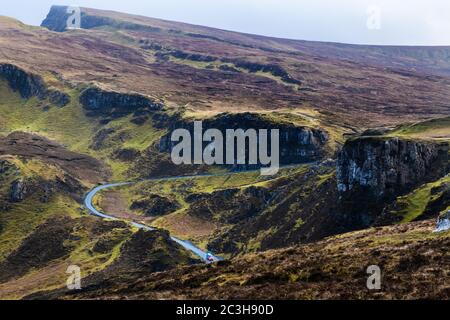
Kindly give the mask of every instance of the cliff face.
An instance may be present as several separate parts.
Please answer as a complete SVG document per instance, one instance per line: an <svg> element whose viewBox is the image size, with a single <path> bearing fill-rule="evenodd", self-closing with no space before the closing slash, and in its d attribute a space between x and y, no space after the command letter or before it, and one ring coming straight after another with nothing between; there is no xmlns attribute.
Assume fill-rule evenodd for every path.
<svg viewBox="0 0 450 320"><path fill-rule="evenodd" d="M18 67L14 65L8 64L0 64L0 77L5 78L10 86L14 91L18 91L23 98L30 98L33 96L37 96L43 99L47 94L47 90L42 80L39 76L28 73Z"/></svg>
<svg viewBox="0 0 450 320"><path fill-rule="evenodd" d="M103 26L110 26L125 29L131 30L148 31L155 31L159 30L158 28L142 25L130 22L123 21L119 21L109 17L90 15L87 14L83 8L81 8L81 29L90 29ZM60 32L66 31L67 27L67 20L71 14L67 13L68 6L61 6L55 5L51 7L51 8L47 16L41 24L41 26L53 31Z"/></svg>
<svg viewBox="0 0 450 320"><path fill-rule="evenodd" d="M4 78L12 89L20 94L22 98L28 99L35 96L42 100L48 98L50 102L58 106L62 107L66 105L70 102L70 97L66 93L47 88L44 82L40 76L28 72L12 64L0 64L0 78Z"/></svg>
<svg viewBox="0 0 450 320"><path fill-rule="evenodd" d="M52 31L61 32L65 31L67 26L67 20L69 16L67 12L67 6L52 6L47 16L40 26L45 27Z"/></svg>
<svg viewBox="0 0 450 320"><path fill-rule="evenodd" d="M118 117L141 111L140 112L161 110L164 106L160 103L152 100L144 96L136 94L126 94L115 92L104 91L98 88L88 88L83 91L80 96L80 101L89 116L107 116Z"/></svg>
<svg viewBox="0 0 450 320"><path fill-rule="evenodd" d="M409 192L417 186L442 177L446 173L448 164L448 144L402 140L398 138L363 137L347 142L338 156L337 169L337 186L345 212L352 214L358 214L362 215L364 225L369 224L373 221L373 215L379 214L383 205L395 199L395 197Z"/></svg>
<svg viewBox="0 0 450 320"><path fill-rule="evenodd" d="M270 130L275 129L279 129L280 160L280 164L290 164L310 162L319 160L325 156L324 148L328 140L328 134L324 131L320 129L298 126L291 123L275 121L262 115L250 113L232 114L225 113L203 121L203 131L213 128L220 130L225 138L227 129L243 129L244 131L250 129L266 129ZM176 121L170 125L169 134L163 137L160 141L159 148L161 152L170 152L176 143L171 142L171 132L176 129L183 128L189 130L193 137L193 121L183 120ZM243 169L250 166L238 166ZM270 133L269 135L269 146L270 144ZM248 154L248 147L245 153ZM207 142L204 145L204 147L209 143Z"/></svg>

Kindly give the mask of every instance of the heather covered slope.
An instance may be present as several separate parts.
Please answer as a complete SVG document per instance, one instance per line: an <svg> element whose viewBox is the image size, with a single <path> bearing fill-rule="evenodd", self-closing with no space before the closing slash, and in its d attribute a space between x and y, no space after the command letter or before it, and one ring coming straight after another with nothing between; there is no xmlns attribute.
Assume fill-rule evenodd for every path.
<svg viewBox="0 0 450 320"><path fill-rule="evenodd" d="M170 107L185 106L195 112L208 112L288 109L307 110L316 109L328 116L330 112L344 123L353 124L352 119L358 118L358 125L372 126L448 114L448 78L418 71L388 68L321 55L284 44L289 41L244 35L211 29L83 8L88 29L59 33L50 32L44 29L26 27L9 19L2 19L1 37L5 43L10 36L18 39L2 49L0 60L13 62L41 74L55 72L65 80L73 82L93 82L107 89L139 93L162 100ZM58 10L54 8L48 18L59 21L65 16L58 16ZM432 57L423 59L434 63ZM53 27L51 23L44 23L49 28ZM33 47L33 53L26 48Z"/></svg>
<svg viewBox="0 0 450 320"><path fill-rule="evenodd" d="M419 46L370 46L283 39L247 34L194 25L145 17L110 11L87 8L82 9L85 20L81 27L88 29L104 26L114 27L122 29L134 29L140 31L158 31L167 30L189 36L192 43L191 48L196 51L202 51L201 47L195 45L196 38L210 41L208 49L216 43L221 42L226 44L249 49L257 49L263 51L275 53L289 53L293 55L307 54L337 60L357 61L366 64L381 66L441 75L449 75L450 69L450 46L431 47ZM61 17L64 13L64 7L54 7L48 17L43 21L42 26L57 31L64 31L65 26Z"/></svg>
<svg viewBox="0 0 450 320"><path fill-rule="evenodd" d="M247 35L115 13L86 9L83 18L90 32L107 32L109 41L119 42L133 48L152 63L148 66L150 77L156 68L157 79L142 82L126 89L149 93L162 90L160 86L156 89L147 87L156 80L165 82L162 89L171 93L164 98L169 102L188 106L195 111L231 111L292 108L299 109L315 108L328 112L339 113L346 112L347 117L343 119L344 123L354 116L358 117L359 123L373 126L378 120L384 124L410 116L413 109L416 116L425 118L434 114L448 114L448 97L444 88L448 87L448 79L400 68L392 70L368 63L364 64L350 62L353 58L338 59L330 54L333 50L325 57L307 49L290 47L289 41ZM48 16L54 19L58 18L58 9L53 9ZM424 92L433 93L426 103L421 97ZM355 48L354 52L362 59L368 55ZM419 59L414 68L420 68L420 62L428 59ZM366 115L372 123L361 122ZM401 57L394 48L390 54ZM180 92L189 92L190 99ZM428 58L430 64L436 63L432 58ZM44 21L43 25L52 26ZM364 115L357 112L364 110ZM183 78L188 81L180 83ZM405 58L410 64L411 59ZM214 88L209 83L215 83Z"/></svg>
<svg viewBox="0 0 450 320"><path fill-rule="evenodd" d="M449 244L449 232L441 233L432 233L434 225L433 220L392 227L371 229L330 238L316 243L244 256L234 260L221 262L213 265L186 267L125 281L116 280L113 285L98 283L87 287L77 293L66 292L63 296L60 291L38 293L28 298L101 299L120 299L125 297L129 299L446 299L450 298L449 277L450 256L447 249ZM366 286L367 275L366 270L371 265L379 265L382 271L382 283L381 290L369 291Z"/></svg>

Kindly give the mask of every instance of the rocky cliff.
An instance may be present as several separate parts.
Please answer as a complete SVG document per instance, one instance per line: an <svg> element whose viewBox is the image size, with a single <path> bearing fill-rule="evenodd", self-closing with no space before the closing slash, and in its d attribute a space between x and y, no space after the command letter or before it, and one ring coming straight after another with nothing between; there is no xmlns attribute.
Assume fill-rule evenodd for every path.
<svg viewBox="0 0 450 320"><path fill-rule="evenodd" d="M47 90L42 79L39 76L29 73L22 69L14 65L10 64L0 64L0 76L6 79L11 88L15 91L19 92L23 98L30 98L33 96L37 96L43 99L47 94Z"/></svg>
<svg viewBox="0 0 450 320"><path fill-rule="evenodd" d="M42 100L48 98L51 103L61 107L67 105L70 101L70 97L66 93L53 89L48 89L42 78L35 74L26 71L12 64L0 64L0 78L4 78L12 89L20 94L22 98L28 99L35 96Z"/></svg>
<svg viewBox="0 0 450 320"><path fill-rule="evenodd" d="M338 156L337 169L337 186L345 213L356 215L361 218L359 222L369 226L385 204L391 202L398 196L409 192L416 187L427 182L435 180L444 175L448 169L448 152L449 148L447 144L421 141L404 140L397 138L373 137L361 137L347 142Z"/></svg>
<svg viewBox="0 0 450 320"><path fill-rule="evenodd" d="M52 6L47 16L40 26L45 27L52 31L61 32L65 31L67 26L67 20L69 16L67 12L67 6Z"/></svg>
<svg viewBox="0 0 450 320"><path fill-rule="evenodd" d="M90 29L98 27L106 26L110 26L119 28L132 30L151 31L155 31L160 30L157 28L129 22L116 20L112 18L104 16L100 16L90 15L84 10L86 9L81 8L81 28L86 29ZM70 15L71 14L67 13L69 6L63 6L55 5L51 7L51 8L47 16L41 24L41 26L53 31L60 32L66 31L67 27L67 21Z"/></svg>
<svg viewBox="0 0 450 320"><path fill-rule="evenodd" d="M123 116L140 111L140 116L144 112L160 110L164 107L162 104L142 95L134 94L126 94L117 92L105 91L98 88L92 87L84 90L81 94L79 100L89 116L109 116L114 118Z"/></svg>
<svg viewBox="0 0 450 320"><path fill-rule="evenodd" d="M312 128L304 126L297 126L292 123L281 121L277 121L264 115L252 113L246 113L236 114L224 113L212 118L203 120L203 131L213 128L220 130L225 137L226 129L242 129L244 130L253 129L257 130L264 129L270 130L279 128L280 162L283 165L316 161L323 158L325 154L324 148L329 138L327 133L319 128ZM193 136L193 120L180 119L169 125L169 134L163 137L160 141L159 148L161 152L170 152L177 143L171 142L171 132L176 129L183 128L189 130ZM244 169L249 168L249 166L239 166L240 169ZM269 135L269 146L270 144L270 133ZM205 142L204 147L209 143ZM248 155L248 146L246 152Z"/></svg>

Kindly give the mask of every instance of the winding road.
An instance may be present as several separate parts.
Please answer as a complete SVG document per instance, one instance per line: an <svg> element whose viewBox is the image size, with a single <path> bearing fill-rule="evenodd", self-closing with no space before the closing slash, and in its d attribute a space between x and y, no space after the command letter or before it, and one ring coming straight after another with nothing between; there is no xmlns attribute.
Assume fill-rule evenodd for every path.
<svg viewBox="0 0 450 320"><path fill-rule="evenodd" d="M118 220L118 219L110 215L101 212L94 207L93 203L93 199L98 192L111 188L135 184L139 182L126 182L122 183L114 183L98 186L91 190L86 196L84 200L84 203L86 207L90 212L93 215L106 219ZM199 257L205 262L210 263L207 258L207 253L188 241L182 240L178 238L171 236L171 239L186 249L192 252ZM134 221L129 221L132 225L138 228L146 230L154 230L156 229L148 226ZM170 178L155 179L145 180L146 181L165 181L186 178L186 179L190 177L172 177ZM223 258L213 255L212 254L213 262L223 260ZM191 176L194 177L199 177L197 176Z"/></svg>
<svg viewBox="0 0 450 320"><path fill-rule="evenodd" d="M130 182L112 183L98 186L88 192L84 200L85 207L89 210L92 215L107 219L118 220L117 218L97 210L93 204L93 199L98 192L111 188L136 184L141 182L158 181L160 182L167 181L185 179L193 179L203 177L213 177L228 176L236 174L259 171L259 169L252 170L237 172L227 172L215 174L202 174L187 176L176 176L156 178L140 180L141 181ZM192 252L203 260L204 262L209 263L206 252L202 250L189 241L184 240L171 236L171 239L186 249ZM134 221L128 221L135 227L146 230L154 230L156 229ZM284 169L307 165L312 163L306 163L299 165L290 165L281 167ZM212 255L213 262L224 260L220 256Z"/></svg>

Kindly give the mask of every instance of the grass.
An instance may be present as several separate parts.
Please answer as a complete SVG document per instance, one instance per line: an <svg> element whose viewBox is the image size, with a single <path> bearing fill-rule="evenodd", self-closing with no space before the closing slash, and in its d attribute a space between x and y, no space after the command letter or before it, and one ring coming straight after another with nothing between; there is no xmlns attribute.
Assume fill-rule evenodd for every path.
<svg viewBox="0 0 450 320"><path fill-rule="evenodd" d="M70 198L62 195L55 195L49 203L42 203L35 197L30 197L19 203L12 204L11 209L4 212L0 215L0 224L3 228L2 235L0 239L0 261L5 259L7 255L19 246L24 239L28 236L41 224L45 222L48 218L60 215L65 215L77 218L80 214L80 205Z"/></svg>
<svg viewBox="0 0 450 320"><path fill-rule="evenodd" d="M106 253L95 253L92 249L98 239L96 238L92 239L88 229L81 229L76 235L80 239L72 243L77 247L72 252L68 260L72 263L83 267L84 276L104 269L113 262L120 256L120 250L123 244L129 239L128 237L132 232L127 229L127 232L113 230L107 234L110 241L118 242L113 248L112 250Z"/></svg>
<svg viewBox="0 0 450 320"><path fill-rule="evenodd" d="M205 249L209 238L213 232L219 228L226 228L230 226L203 220L199 217L189 216L188 212L190 205L185 199L188 195L197 194L209 194L216 191L230 189L244 189L251 186L268 187L272 184L278 183L290 175L303 172L307 170L308 166L300 166L302 167L288 168L281 169L279 174L275 177L265 176L261 176L259 171L243 172L234 173L227 175L203 177L198 177L190 179L181 179L165 181L145 181L129 186L118 187L100 192L98 198L94 199L94 203L102 211L102 197L104 197L106 192L114 191L128 201L128 208L133 201L142 199L151 194L156 194L170 199L179 203L181 206L178 210L152 220L151 224L153 227L165 229L175 236L184 239L189 239L201 248ZM143 215L144 211L135 209L134 214ZM224 173L219 170L219 173Z"/></svg>
<svg viewBox="0 0 450 320"><path fill-rule="evenodd" d="M150 120L142 125L137 125L130 122L131 116L121 118L111 121L108 125L102 126L98 124L97 120L86 116L78 101L80 93L75 89L67 90L71 98L71 102L65 107L52 106L48 101L41 101L36 98L26 100L22 99L18 93L11 90L6 81L0 79L0 94L2 98L0 102L0 134L6 135L14 131L20 131L39 134L52 140L60 142L72 151L88 154L102 160L111 168L113 175L113 180L121 180L126 178L129 164L112 158L113 150L120 148L131 148L142 151L154 143L163 135L165 131L155 129ZM111 139L111 146L98 151L89 148L94 134L101 128L112 128L116 130ZM46 112L43 107L50 107ZM51 81L51 74L47 78Z"/></svg>
<svg viewBox="0 0 450 320"><path fill-rule="evenodd" d="M450 183L450 176L446 176L438 181L426 184L420 187L409 194L401 197L397 198L397 203L401 209L397 211L392 211L391 213L398 215L402 217L401 223L407 223L412 221L421 216L424 212L431 201L440 196L440 194L432 195L432 189L440 186L446 183Z"/></svg>
<svg viewBox="0 0 450 320"><path fill-rule="evenodd" d="M74 217L79 216L80 212L80 205L68 196L60 194L56 194L51 198L49 203L42 203L37 194L31 194L21 202L9 204L10 208L3 211L0 215L0 224L3 228L0 240L0 261L20 245L23 239L33 232L35 228L50 217L58 215L66 215ZM30 180L38 178L48 181L53 181L57 177L61 177L62 173L60 169L52 165L49 165L35 159L29 160L23 160L16 157L8 156L3 158L15 166L14 172L2 177L0 188L0 195L4 200L8 197L10 185L15 180L19 178Z"/></svg>
<svg viewBox="0 0 450 320"><path fill-rule="evenodd" d="M78 93L75 89L68 92L71 97L71 102L66 106L62 108L50 105L47 101L40 101L36 98L25 100L21 98L17 93L12 91L4 80L0 80L0 95L2 99L0 102L0 133L7 134L13 131L20 131L40 134L50 139L55 140L67 146L73 151L86 152L97 123L86 117L83 111L78 104ZM48 111L44 111L44 107L49 107Z"/></svg>
<svg viewBox="0 0 450 320"><path fill-rule="evenodd" d="M16 157L9 156L5 158L17 168L20 170L20 174L22 178L33 178L38 177L48 181L55 179L57 177L63 179L64 175L63 171L59 168L53 165L45 163L43 161L36 159L31 159L27 160L23 159L20 159Z"/></svg>
<svg viewBox="0 0 450 320"><path fill-rule="evenodd" d="M6 294L0 293L0 299L19 299L34 292L52 290L64 287L69 276L66 272L68 265L75 265L80 266L83 286L83 278L95 272L103 270L116 260L120 255L120 251L122 246L129 238L132 233L131 229L114 229L103 235L108 237L108 239L117 243L110 252L102 253L96 253L92 249L98 239L92 237L90 230L97 220L90 217L88 218L78 218L76 227L72 234L72 240L65 240L64 246L73 248L69 256L64 258L52 261L51 263L36 270L32 270L22 277L5 284L0 284L0 289L3 287L10 290ZM20 285L25 283L25 286Z"/></svg>
<svg viewBox="0 0 450 320"><path fill-rule="evenodd" d="M393 131L388 135L393 135L403 137L439 140L450 141L450 117L445 117L408 125L401 126Z"/></svg>

